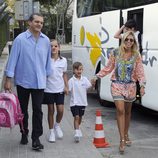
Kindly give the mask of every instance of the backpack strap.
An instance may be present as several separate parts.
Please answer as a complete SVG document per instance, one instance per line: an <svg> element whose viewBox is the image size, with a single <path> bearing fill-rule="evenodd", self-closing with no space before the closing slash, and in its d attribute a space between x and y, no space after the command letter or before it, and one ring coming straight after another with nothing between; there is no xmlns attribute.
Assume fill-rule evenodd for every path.
<svg viewBox="0 0 158 158"><path fill-rule="evenodd" d="M24 132L24 128L23 121L24 115L22 113L19 101L18 97L14 94L13 95L15 96L17 105L18 119L19 117L18 122L20 126L22 131Z"/></svg>

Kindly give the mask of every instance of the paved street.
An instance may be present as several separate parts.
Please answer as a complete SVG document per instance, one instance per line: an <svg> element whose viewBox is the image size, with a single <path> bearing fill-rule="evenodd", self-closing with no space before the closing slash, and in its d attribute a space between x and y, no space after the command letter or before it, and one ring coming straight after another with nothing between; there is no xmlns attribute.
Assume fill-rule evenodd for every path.
<svg viewBox="0 0 158 158"><path fill-rule="evenodd" d="M131 126L130 127L129 134L132 141L132 146L126 148L125 153L123 156L119 154L118 149L119 143L119 139L118 130L116 122L116 111L115 107L113 103L105 102L105 106L101 106L98 101L97 95L95 93L92 93L88 94L88 101L89 105L87 109L86 110L85 116L83 120L82 126L84 127L86 136L88 139L92 141L94 134L94 127L96 116L95 117L96 109L100 109L102 113L102 120L104 127L106 141L110 143L111 146L108 148L97 148L97 149L101 154L104 158L118 158L122 157L127 158L156 158L158 154L158 146L157 148L158 140L158 133L157 135L158 127L158 113L156 112L151 111L140 106L141 105L136 105L133 107L132 114ZM72 71L71 52L67 53L63 53L62 55L64 55L68 60L68 71L70 77L72 75ZM66 103L68 99L68 97L67 96Z"/></svg>
<svg viewBox="0 0 158 158"><path fill-rule="evenodd" d="M100 105L97 100L97 96L94 94L89 94L88 97L89 106L86 110L85 118L83 123L84 127L89 132L86 132L87 136L89 139L93 137L94 133L94 128L93 128L95 120L95 115L96 109L100 109L102 113L102 122L103 122L106 141L110 143L111 146L108 148L97 148L100 153L101 153L103 157L108 158L157 158L158 152L158 133L157 135L158 127L158 113L153 113L146 109L141 109L143 108L136 104L132 111L132 117L131 124L129 132L129 135L132 141L132 146L130 147L126 147L125 153L123 156L119 154L118 150L119 140L118 130L116 122L116 113L115 106L112 104L108 102L104 103L108 106L100 106Z"/></svg>
<svg viewBox="0 0 158 158"><path fill-rule="evenodd" d="M61 126L63 130L64 134L64 138L61 140L57 140L56 143L49 143L47 140L48 131L47 114L47 105L43 105L43 115L44 113L43 122L44 133L41 139L41 141L44 145L45 149L41 152L37 152L32 150L31 145L32 142L29 134L29 141L28 145L20 145L19 142L21 138L21 135L19 131L19 127L17 126L11 130L7 128L1 128L0 131L0 158L53 158L51 157L60 158L89 158L87 157L96 158L102 158L101 154L100 153L94 146L92 142L93 138L94 137L91 138L87 137L87 133L86 129L82 128L83 132L83 136L84 136L80 143L76 143L75 144L73 136L74 138L73 122L72 121L73 119L69 109L69 97L66 97L65 102L65 108L64 117ZM7 59L8 50L7 46L4 50L2 57L5 56L5 59L1 59L1 79L3 78L3 72L6 62L7 61L2 61ZM31 132L31 117L32 112L31 103L29 105L29 128ZM71 47L63 46L62 45L62 50L67 50Z"/></svg>
<svg viewBox="0 0 158 158"><path fill-rule="evenodd" d="M148 110L143 114L142 109L139 105L133 108L131 125L129 134L132 141L132 147L127 147L124 156L120 155L118 151L119 139L118 131L116 121L116 113L115 108L113 104L106 103L106 107L101 106L97 100L97 95L91 92L88 96L89 105L86 109L85 115L83 119L81 128L83 132L83 138L80 143L75 143L73 139L74 132L73 129L73 119L69 107L69 95L65 99L65 108L64 117L61 125L64 133L64 137L63 140L57 140L56 143L49 143L47 140L48 131L47 114L47 106L43 104L43 110L44 116L43 120L44 132L43 136L41 138L41 142L44 144L45 148L42 152L36 152L31 149L31 139L29 135L29 144L25 146L19 144L21 136L19 132L19 127L17 126L10 131L10 129L0 129L0 158L53 158L51 157L58 158L116 158L156 158L158 154L158 146L157 148L158 141L158 137L157 133L158 129L157 118L158 118L157 113L153 114L149 114ZM110 143L110 147L106 148L95 148L93 144L95 123L96 115L96 109L100 109L102 113L102 121L104 126L105 138L108 143ZM70 77L72 73L71 66L72 68L71 53L68 51L64 51L71 48L63 47L64 53L63 55L67 57L68 61L68 71ZM30 115L30 119L29 126L31 131L31 104L30 102L29 111ZM4 63L4 55L2 60L1 64Z"/></svg>
<svg viewBox="0 0 158 158"><path fill-rule="evenodd" d="M2 128L0 131L0 158L53 158L51 157L60 158L89 158L87 157L96 158L102 158L102 157L99 151L93 146L92 142L92 138L87 137L87 133L86 129L82 128L84 137L83 138L80 143L75 143L73 138L74 134L73 127L72 117L69 109L67 97L66 101L64 117L62 123L62 127L64 134L64 138L61 140L57 140L56 143L49 143L47 140L48 131L47 114L47 105L43 105L44 118L43 121L44 133L42 137L41 136L41 141L44 145L45 149L41 152L37 152L32 150L31 147L31 139L29 135L29 144L27 145L20 145L19 143L21 136L19 132L19 127L17 126L13 129L10 132L10 129ZM31 107L31 103L29 107L30 120L29 125L31 130L31 114L32 112Z"/></svg>

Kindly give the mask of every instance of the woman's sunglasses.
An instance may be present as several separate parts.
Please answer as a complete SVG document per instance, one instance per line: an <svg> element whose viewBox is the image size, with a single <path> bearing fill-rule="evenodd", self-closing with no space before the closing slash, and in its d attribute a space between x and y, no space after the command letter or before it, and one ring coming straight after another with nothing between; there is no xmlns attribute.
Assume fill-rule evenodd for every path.
<svg viewBox="0 0 158 158"><path fill-rule="evenodd" d="M128 38L125 39L126 43L127 41L134 42L134 39Z"/></svg>

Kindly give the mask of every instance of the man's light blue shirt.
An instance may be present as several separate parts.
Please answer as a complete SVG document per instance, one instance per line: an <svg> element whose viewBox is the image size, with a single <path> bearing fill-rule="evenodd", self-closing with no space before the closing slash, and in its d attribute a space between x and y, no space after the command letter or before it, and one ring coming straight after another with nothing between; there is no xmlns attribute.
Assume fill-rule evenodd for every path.
<svg viewBox="0 0 158 158"><path fill-rule="evenodd" d="M35 38L29 30L26 31L18 35L16 39L14 40L9 58L6 68L5 73L7 77L11 77L12 79L14 76L15 84L19 85L25 88L40 89L45 89L46 87L46 77L51 74L51 52L50 41L48 37L42 33L40 33L39 39L35 39Z"/></svg>

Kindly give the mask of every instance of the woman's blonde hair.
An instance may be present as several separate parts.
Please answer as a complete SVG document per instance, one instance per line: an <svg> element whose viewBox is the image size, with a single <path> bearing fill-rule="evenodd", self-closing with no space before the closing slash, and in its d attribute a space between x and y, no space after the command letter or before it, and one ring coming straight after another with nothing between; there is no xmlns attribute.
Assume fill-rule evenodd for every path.
<svg viewBox="0 0 158 158"><path fill-rule="evenodd" d="M133 55L136 53L138 53L138 48L134 33L132 32L134 31L127 31L126 34L125 32L121 41L121 44L119 50L120 53L123 54L125 53L125 41L128 36L131 35L133 36L134 42L131 49Z"/></svg>

